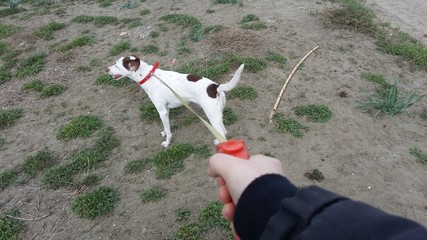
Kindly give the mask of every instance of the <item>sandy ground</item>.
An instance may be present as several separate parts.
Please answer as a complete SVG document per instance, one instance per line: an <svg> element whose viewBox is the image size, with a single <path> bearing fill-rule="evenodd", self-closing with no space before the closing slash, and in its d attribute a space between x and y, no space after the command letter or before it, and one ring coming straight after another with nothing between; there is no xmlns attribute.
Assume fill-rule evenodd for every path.
<svg viewBox="0 0 427 240"><path fill-rule="evenodd" d="M56 138L59 127L74 117L88 113L97 115L114 128L121 144L101 167L90 170L104 177L100 185L112 187L120 193L120 202L112 213L92 221L79 218L71 211L71 202L80 192L68 189L51 190L43 187L40 176L22 184L10 186L0 193L0 211L17 207L25 219L38 219L24 222L23 239L166 239L171 237L182 224L176 221L175 210L181 206L192 211L189 221L196 221L201 209L216 198L216 183L206 174L207 160L193 156L185 160L185 170L167 180L157 180L152 170L133 175L124 175L123 168L130 161L153 155L161 151L160 122L145 122L140 119L140 106L150 100L137 84L119 88L94 84L96 78L102 74L104 67L113 64L117 57L108 57L111 46L123 40L129 40L138 53L143 46L154 43L169 54L165 56L149 55L143 56L148 63L161 62L161 68L173 69L194 59L205 59L213 55L232 51L226 46L214 46L209 37L197 43L188 41L187 46L193 51L185 57L176 55L177 42L189 32L171 24L166 24L169 30L161 33L157 39L140 38L158 27L160 16L172 13L190 14L200 20L204 26L223 25L229 30L241 31L239 21L248 14L254 14L270 27L264 30L242 33L254 36L255 47L251 44L238 50L236 54L263 57L270 51L282 54L289 60L284 69L270 63L266 70L256 73L244 72L239 85L251 85L260 96L254 101L231 99L226 103L238 117L238 122L226 127L230 137L245 139L252 154L267 154L281 159L287 176L298 186L317 185L355 199L364 201L385 211L412 219L427 226L427 167L419 164L409 152L409 148L416 147L426 151L427 122L415 114L427 110L427 98L413 105L410 115L404 114L393 116L382 114L376 117L355 107L355 102L374 92L375 86L361 78L362 72L382 73L390 81L399 80L398 86L405 92L415 89L421 93L427 92L426 71L416 71L399 58L378 52L374 40L366 36L346 31L328 29L321 22L319 13L332 6L330 2L303 0L285 0L243 1L243 5L216 5L209 1L188 0L182 1L145 1L137 9L120 10L117 2L109 8L100 8L98 3L66 3L59 14L26 16L24 12L13 18L2 18L2 22L21 26L24 30L16 36L4 40L13 48L27 50L19 59L39 51L49 52L45 69L36 76L12 80L0 85L0 105L1 109L22 108L25 114L13 126L0 131L5 143L0 152L0 172L21 165L27 157L45 148L59 155L61 164L67 163L75 152L93 144L94 138L64 142ZM296 119L311 129L301 138L278 133L275 124L268 124L268 116L285 79L298 61L315 46L321 46L304 64L291 81L278 112ZM410 4L400 6L397 1L378 1L374 6L381 18L412 33L420 40L426 31L423 11L418 7L411 11ZM93 25L72 23L71 19L77 15L111 15L119 18L138 17L141 9L151 9L151 14L142 17L143 26L131 29L118 25L99 28ZM174 144L208 145L213 152L212 138L201 124L174 129ZM35 93L21 91L22 84L37 77L47 83L59 83L67 86L67 91L58 97L40 100ZM312 103L327 105L334 114L328 123L313 123L294 115L293 107ZM51 49L79 36L83 31L97 37L97 44L75 49L65 60L62 54ZM52 21L62 21L68 24L66 28L55 33L52 41L31 40L32 31ZM169 192L160 202L143 204L139 196L141 191L155 185L164 187ZM309 180L303 174L318 168L326 179L320 183ZM204 234L203 239L224 239L224 232L218 229ZM79 66L93 64L93 58L97 63L90 72L76 71ZM231 78L228 74L215 81L224 82ZM119 37L121 31L128 31L128 36ZM340 97L339 92L347 92L347 97ZM207 9L216 10L210 14L205 13ZM421 1L411 1L423 5L427 5ZM125 51L122 55L134 53Z"/></svg>
<svg viewBox="0 0 427 240"><path fill-rule="evenodd" d="M376 10L379 18L383 21L390 22L394 26L401 28L401 30L410 34L417 39L427 44L427 1L421 0L403 0L399 1L395 0L367 0L371 7Z"/></svg>

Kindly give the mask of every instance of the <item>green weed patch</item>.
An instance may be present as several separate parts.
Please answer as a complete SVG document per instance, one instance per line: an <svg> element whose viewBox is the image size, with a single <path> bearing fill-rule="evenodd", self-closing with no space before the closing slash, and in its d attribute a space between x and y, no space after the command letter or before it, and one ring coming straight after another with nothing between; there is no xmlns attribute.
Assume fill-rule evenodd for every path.
<svg viewBox="0 0 427 240"><path fill-rule="evenodd" d="M3 24L0 23L0 39L2 38L6 38L11 36L15 34L20 31L20 28L16 26L13 25Z"/></svg>
<svg viewBox="0 0 427 240"><path fill-rule="evenodd" d="M4 128L12 126L18 119L22 117L23 110L21 109L12 109L8 110L0 110L0 129L4 129Z"/></svg>
<svg viewBox="0 0 427 240"><path fill-rule="evenodd" d="M119 200L119 196L117 192L113 189L108 187L100 187L80 196L73 200L72 207L73 212L77 214L80 217L88 219L94 219L104 215L112 211L113 211Z"/></svg>
<svg viewBox="0 0 427 240"><path fill-rule="evenodd" d="M42 172L49 168L53 166L57 163L57 157L55 156L50 152L46 151L41 151L36 154L36 155L28 157L25 161L23 167L25 173L31 177L35 177L38 173Z"/></svg>
<svg viewBox="0 0 427 240"><path fill-rule="evenodd" d="M306 116L306 117L309 121L316 122L320 122L324 123L329 121L332 116L332 111L325 105L321 105L309 104L311 105L299 106L294 108L294 111L297 116Z"/></svg>
<svg viewBox="0 0 427 240"><path fill-rule="evenodd" d="M68 123L61 127L60 127L57 138L66 140L73 139L79 137L86 138L92 135L94 132L102 127L103 123L99 117L92 115L84 115L75 118Z"/></svg>
<svg viewBox="0 0 427 240"><path fill-rule="evenodd" d="M54 38L52 36L54 31L57 31L62 29L65 28L66 25L63 23L52 22L41 28L37 31L35 33L36 36L45 40L50 40Z"/></svg>
<svg viewBox="0 0 427 240"><path fill-rule="evenodd" d="M143 191L141 194L141 199L143 203L153 202L157 202L158 201L165 196L166 196L166 189L165 189L161 187L155 186Z"/></svg>
<svg viewBox="0 0 427 240"><path fill-rule="evenodd" d="M427 164L427 154L418 148L416 147L410 149L410 154L416 157L417 161L422 164Z"/></svg>
<svg viewBox="0 0 427 240"><path fill-rule="evenodd" d="M291 118L286 118L281 114L276 114L274 118L273 119L275 120L277 127L277 131L280 133L290 133L294 136L298 138L299 138L303 137L304 133L305 132L309 130L309 128L308 127L301 124L297 121Z"/></svg>
<svg viewBox="0 0 427 240"><path fill-rule="evenodd" d="M5 240L11 240L20 239L19 235L21 231L22 231L24 226L21 220L15 218L13 218L18 216L19 211L16 209L10 209L0 214L0 239Z"/></svg>
<svg viewBox="0 0 427 240"><path fill-rule="evenodd" d="M47 55L48 54L42 53L39 53L32 55L27 58L23 60L19 63L19 66L16 72L16 77L20 77L31 76L35 75L41 71L43 69Z"/></svg>
<svg viewBox="0 0 427 240"><path fill-rule="evenodd" d="M117 87L123 87L128 86L134 82L135 81L133 81L126 77L118 80L113 79L110 75L106 74L103 74L96 79L95 84L102 85L107 85Z"/></svg>

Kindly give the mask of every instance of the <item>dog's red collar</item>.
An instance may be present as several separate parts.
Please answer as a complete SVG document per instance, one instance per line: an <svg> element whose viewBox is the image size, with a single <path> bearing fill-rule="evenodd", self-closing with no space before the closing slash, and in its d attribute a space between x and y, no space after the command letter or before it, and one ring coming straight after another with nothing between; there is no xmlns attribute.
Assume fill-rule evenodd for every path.
<svg viewBox="0 0 427 240"><path fill-rule="evenodd" d="M161 64L158 62L156 62L153 67L144 79L143 79L138 83L141 85L145 83L146 81L152 77L155 71L158 67Z"/></svg>

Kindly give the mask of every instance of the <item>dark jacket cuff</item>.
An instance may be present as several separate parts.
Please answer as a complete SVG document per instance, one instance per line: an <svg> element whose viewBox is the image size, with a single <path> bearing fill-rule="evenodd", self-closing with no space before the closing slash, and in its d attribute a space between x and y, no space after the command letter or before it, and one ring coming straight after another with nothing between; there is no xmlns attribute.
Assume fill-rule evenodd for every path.
<svg viewBox="0 0 427 240"><path fill-rule="evenodd" d="M293 197L297 193L297 188L284 177L277 174L267 174L255 179L243 192L237 204L234 219L234 226L237 233L241 239L259 239L264 230L265 227L270 218L278 212L280 208L280 203L283 198Z"/></svg>

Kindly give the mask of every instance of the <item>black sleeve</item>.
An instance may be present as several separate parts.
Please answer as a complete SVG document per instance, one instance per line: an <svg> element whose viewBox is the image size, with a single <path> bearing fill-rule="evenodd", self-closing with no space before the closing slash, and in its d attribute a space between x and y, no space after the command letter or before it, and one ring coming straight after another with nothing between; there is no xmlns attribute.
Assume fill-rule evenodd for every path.
<svg viewBox="0 0 427 240"><path fill-rule="evenodd" d="M401 217L390 215L382 211L363 203L351 200L315 186L295 191L293 195L289 189L296 188L285 178L278 175L269 174L254 180L243 193L237 205L234 220L236 231L242 240L251 239L264 239L273 240L277 239L302 240L363 240L367 239L374 240L427 240L427 229L416 223ZM279 196L286 196L278 200ZM263 198L252 197L256 195ZM265 216L268 212L270 217ZM270 214L274 208L274 213Z"/></svg>

